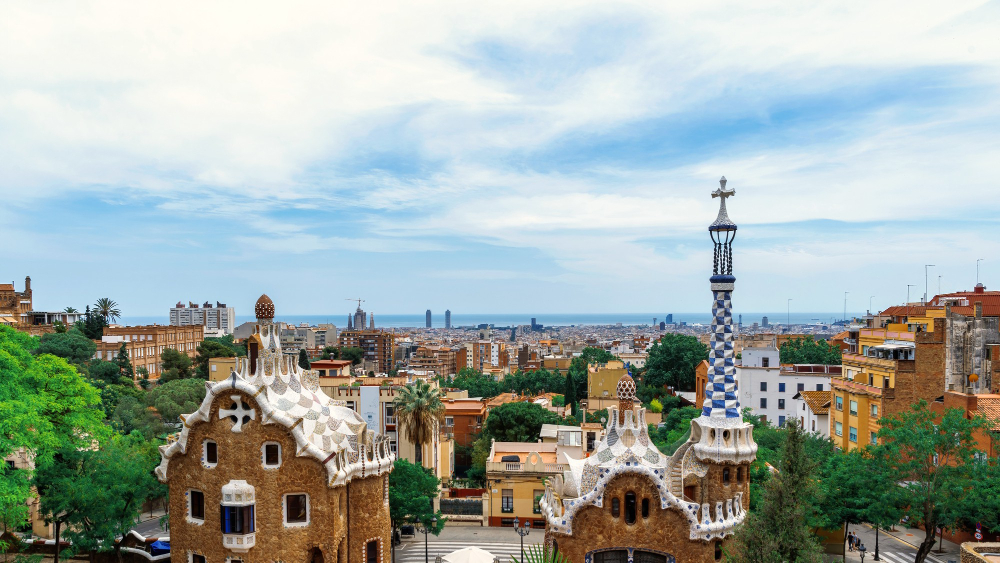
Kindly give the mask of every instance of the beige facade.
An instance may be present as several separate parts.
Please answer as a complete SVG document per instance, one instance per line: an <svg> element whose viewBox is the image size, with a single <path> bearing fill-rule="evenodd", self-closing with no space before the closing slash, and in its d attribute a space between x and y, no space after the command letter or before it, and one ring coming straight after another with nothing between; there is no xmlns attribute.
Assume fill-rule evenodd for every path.
<svg viewBox="0 0 1000 563"><path fill-rule="evenodd" d="M31 281L30 277L25 277L25 288L23 292L16 291L13 283L9 284L0 284L0 324L16 327L30 325L28 314L32 309L32 298Z"/></svg>
<svg viewBox="0 0 1000 563"><path fill-rule="evenodd" d="M148 371L150 379L158 379L162 371L161 355L165 349L175 349L193 359L197 356L197 348L204 340L204 328L200 326L176 326L150 325L146 326L109 326L104 329L104 337L98 343L94 358L111 362L117 355L124 341L138 381L138 368L143 367Z"/></svg>

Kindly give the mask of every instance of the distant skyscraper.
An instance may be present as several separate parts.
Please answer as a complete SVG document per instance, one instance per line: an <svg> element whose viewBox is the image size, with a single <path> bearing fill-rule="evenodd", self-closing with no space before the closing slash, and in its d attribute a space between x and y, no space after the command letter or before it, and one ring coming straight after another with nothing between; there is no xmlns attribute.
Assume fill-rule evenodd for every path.
<svg viewBox="0 0 1000 563"><path fill-rule="evenodd" d="M375 328L374 317L374 313L369 314L369 328L372 330L376 329Z"/></svg>
<svg viewBox="0 0 1000 563"><path fill-rule="evenodd" d="M352 315L348 314L347 317L347 330L353 330L353 320Z"/></svg>
<svg viewBox="0 0 1000 563"><path fill-rule="evenodd" d="M446 329L450 329L452 327L451 322L451 312L450 310L446 310L445 315L445 327Z"/></svg>
<svg viewBox="0 0 1000 563"><path fill-rule="evenodd" d="M353 323L354 329L359 330L364 330L367 323L367 315L364 310L360 306L360 302L354 314Z"/></svg>
<svg viewBox="0 0 1000 563"><path fill-rule="evenodd" d="M767 316L763 316L761 326L765 328L769 327L768 317Z"/></svg>
<svg viewBox="0 0 1000 563"><path fill-rule="evenodd" d="M662 321L659 323L659 327L661 331L665 330L666 326L666 323Z"/></svg>
<svg viewBox="0 0 1000 563"><path fill-rule="evenodd" d="M537 328L536 318L531 318L531 327L532 331L535 331Z"/></svg>
<svg viewBox="0 0 1000 563"><path fill-rule="evenodd" d="M655 317L654 316L652 323L652 324L655 328L657 321Z"/></svg>
<svg viewBox="0 0 1000 563"><path fill-rule="evenodd" d="M430 309L429 308L426 312L426 327L431 329L432 325L432 313Z"/></svg>
<svg viewBox="0 0 1000 563"><path fill-rule="evenodd" d="M667 314L665 320L666 324L672 324L674 323L672 314Z"/></svg>

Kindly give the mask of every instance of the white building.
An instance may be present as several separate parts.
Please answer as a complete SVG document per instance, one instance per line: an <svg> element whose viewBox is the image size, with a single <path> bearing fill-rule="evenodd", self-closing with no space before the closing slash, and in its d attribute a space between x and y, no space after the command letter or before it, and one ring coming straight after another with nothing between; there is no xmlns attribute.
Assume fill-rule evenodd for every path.
<svg viewBox="0 0 1000 563"><path fill-rule="evenodd" d="M233 334L235 329L235 313L233 308L218 302L214 306L209 302L205 302L202 306L190 301L186 307L183 303L179 302L170 309L170 326L204 326L206 331L221 330L223 334Z"/></svg>
<svg viewBox="0 0 1000 563"><path fill-rule="evenodd" d="M777 426L783 426L789 418L800 419L805 401L802 397L796 398L799 393L805 391L815 391L830 392L831 371L835 368L839 377L840 366L791 365L780 367L779 352L774 346L763 348L744 348L742 352L743 364L736 367L735 377L740 401L743 406L751 408L752 413Z"/></svg>
<svg viewBox="0 0 1000 563"><path fill-rule="evenodd" d="M801 400L799 415L800 425L809 432L815 433L829 439L830 429L829 410L831 402L832 391L800 391L792 399Z"/></svg>

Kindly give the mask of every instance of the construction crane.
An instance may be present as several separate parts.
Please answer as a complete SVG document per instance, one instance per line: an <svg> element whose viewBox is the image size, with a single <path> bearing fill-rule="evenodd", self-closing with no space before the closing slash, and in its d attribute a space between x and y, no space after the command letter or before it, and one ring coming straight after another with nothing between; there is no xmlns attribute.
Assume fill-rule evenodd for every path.
<svg viewBox="0 0 1000 563"><path fill-rule="evenodd" d="M357 301L358 303L358 309L360 309L360 303L365 301L364 299L360 298L347 298L344 300L353 301Z"/></svg>

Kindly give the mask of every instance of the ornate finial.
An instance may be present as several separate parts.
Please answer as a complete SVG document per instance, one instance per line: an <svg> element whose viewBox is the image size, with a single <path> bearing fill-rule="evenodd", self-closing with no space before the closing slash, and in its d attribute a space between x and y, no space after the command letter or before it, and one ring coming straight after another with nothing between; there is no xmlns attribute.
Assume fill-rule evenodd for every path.
<svg viewBox="0 0 1000 563"><path fill-rule="evenodd" d="M264 293L258 300L255 305L255 314L258 320L273 320L274 316L274 305L272 300Z"/></svg>
<svg viewBox="0 0 1000 563"><path fill-rule="evenodd" d="M636 393L636 384L628 371L622 376L617 385L617 393L619 401L619 411L618 416L620 425L624 423L624 414L626 410L632 410Z"/></svg>
<svg viewBox="0 0 1000 563"><path fill-rule="evenodd" d="M725 177L726 176L722 176L720 180L720 184L722 189L724 190L726 186L727 181Z"/></svg>
<svg viewBox="0 0 1000 563"><path fill-rule="evenodd" d="M735 195L735 189L726 189L727 180L724 176L719 180L720 187L711 193L712 198L720 198L720 206L719 213L716 220L709 228L710 231L723 230L736 230L735 224L729 219L726 207L726 199L731 196Z"/></svg>

